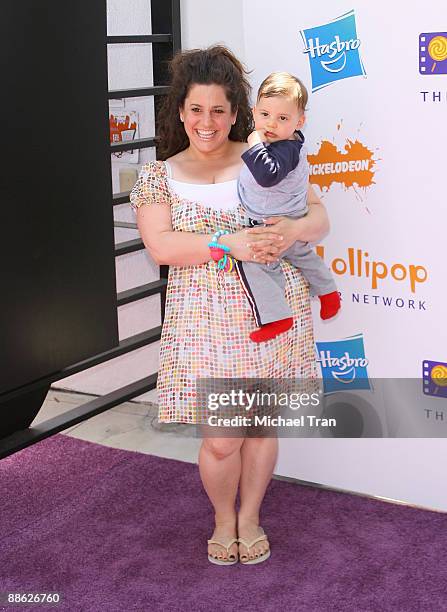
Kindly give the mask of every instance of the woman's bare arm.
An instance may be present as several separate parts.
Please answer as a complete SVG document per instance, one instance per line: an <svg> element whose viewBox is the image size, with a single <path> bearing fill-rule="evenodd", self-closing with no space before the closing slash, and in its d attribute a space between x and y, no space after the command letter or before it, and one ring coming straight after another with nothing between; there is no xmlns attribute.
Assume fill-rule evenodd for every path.
<svg viewBox="0 0 447 612"><path fill-rule="evenodd" d="M137 211L137 222L141 237L147 249L155 262L159 265L172 265L183 266L203 264L210 260L208 244L212 239L213 235L200 234L191 232L181 232L172 230L171 211L169 204L158 204L147 206L140 206Z"/></svg>
<svg viewBox="0 0 447 612"><path fill-rule="evenodd" d="M213 234L201 234L190 232L174 231L172 227L170 204L155 204L157 205L140 206L137 210L137 224L144 244L155 262L159 265L187 266L203 264L211 260L208 244L213 238ZM248 245L252 242L259 240L257 236L247 236L245 229L221 237L219 242L229 247L231 255L240 260L245 261L253 259L253 253ZM272 234L264 243L269 245L272 241L276 241L276 237ZM272 257L258 258L261 262L273 261Z"/></svg>

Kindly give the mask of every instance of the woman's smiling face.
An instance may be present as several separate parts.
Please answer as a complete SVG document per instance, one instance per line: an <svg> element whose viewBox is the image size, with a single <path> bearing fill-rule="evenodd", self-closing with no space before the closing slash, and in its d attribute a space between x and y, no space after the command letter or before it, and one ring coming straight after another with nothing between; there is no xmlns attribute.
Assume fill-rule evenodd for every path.
<svg viewBox="0 0 447 612"><path fill-rule="evenodd" d="M233 113L231 109L231 105L222 86L214 84L207 85L195 84L190 87L188 94L185 99L183 108L179 108L180 116L183 120L185 130L190 142L190 145L202 153L212 153L228 143L228 136L232 126L236 119L237 111Z"/></svg>

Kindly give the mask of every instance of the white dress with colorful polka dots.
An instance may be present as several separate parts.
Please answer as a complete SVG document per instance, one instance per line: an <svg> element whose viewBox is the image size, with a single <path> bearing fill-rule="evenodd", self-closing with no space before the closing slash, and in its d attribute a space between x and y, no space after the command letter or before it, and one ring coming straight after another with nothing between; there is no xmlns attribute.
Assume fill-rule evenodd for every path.
<svg viewBox="0 0 447 612"><path fill-rule="evenodd" d="M199 377L216 378L315 379L316 369L312 319L308 287L300 271L282 259L281 263L286 281L285 295L294 315L294 325L290 330L267 342L255 343L249 339L249 333L256 327L251 310L237 274L219 272L215 262L211 260L205 264L190 266L170 266L166 300L165 316L160 345L160 362L157 386L159 401L159 421L166 422L198 423L203 421L207 408L196 401L196 382ZM237 196L237 181L206 185L195 185L169 179L165 163L156 161L145 164L131 193L131 204L134 210L143 205L171 204L172 227L176 231L209 234L223 228L234 232L249 224Z"/></svg>

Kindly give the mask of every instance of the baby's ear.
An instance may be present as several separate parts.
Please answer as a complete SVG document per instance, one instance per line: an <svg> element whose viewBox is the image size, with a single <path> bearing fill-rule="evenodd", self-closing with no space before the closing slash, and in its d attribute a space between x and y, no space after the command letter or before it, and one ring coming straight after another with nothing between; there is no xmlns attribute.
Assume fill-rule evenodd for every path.
<svg viewBox="0 0 447 612"><path fill-rule="evenodd" d="M299 119L297 123L297 129L301 129L304 125L306 120L306 116L304 112L303 112Z"/></svg>

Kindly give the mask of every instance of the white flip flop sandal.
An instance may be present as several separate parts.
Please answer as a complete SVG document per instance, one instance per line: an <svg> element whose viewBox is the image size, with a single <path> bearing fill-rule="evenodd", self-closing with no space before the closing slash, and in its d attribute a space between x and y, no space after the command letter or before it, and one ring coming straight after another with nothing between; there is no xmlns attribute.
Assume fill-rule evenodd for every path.
<svg viewBox="0 0 447 612"><path fill-rule="evenodd" d="M236 559L232 560L219 559L212 556L212 555L208 554L208 559L211 563L219 565L232 565L238 563L238 558L236 555ZM207 541L209 545L210 544L216 544L226 549L228 556L231 545L238 542L238 539L234 538L227 544L225 544L219 541L211 539Z"/></svg>
<svg viewBox="0 0 447 612"><path fill-rule="evenodd" d="M268 541L268 536L264 533L259 536L252 541L248 542L242 538L238 538L238 542L244 544L247 549L247 555L248 557L248 552L251 547L258 542L266 540ZM245 565L246 564L257 564L262 562L266 560L270 557L271 552L269 548L265 553L257 558L252 559L248 559L244 562L240 557L239 559L240 563Z"/></svg>

